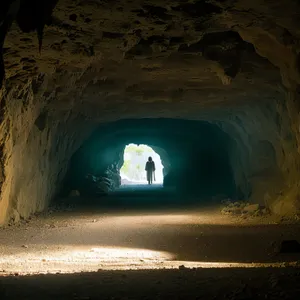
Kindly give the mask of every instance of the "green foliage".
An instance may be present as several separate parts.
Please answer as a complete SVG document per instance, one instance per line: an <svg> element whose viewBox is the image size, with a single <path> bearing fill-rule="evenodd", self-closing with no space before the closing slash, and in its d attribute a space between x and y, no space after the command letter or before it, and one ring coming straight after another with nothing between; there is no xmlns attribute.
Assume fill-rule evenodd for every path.
<svg viewBox="0 0 300 300"><path fill-rule="evenodd" d="M146 151L151 151L152 149L152 148L146 145L141 145L139 146L135 144L130 144L127 146L126 147L125 151L130 154L134 154L141 155Z"/></svg>
<svg viewBox="0 0 300 300"><path fill-rule="evenodd" d="M143 149L136 149L136 155L141 156L143 156L141 155L145 152L144 151Z"/></svg>
<svg viewBox="0 0 300 300"><path fill-rule="evenodd" d="M128 160L126 160L121 168L121 172L125 173L123 174L128 174L129 172L130 165L130 161Z"/></svg>

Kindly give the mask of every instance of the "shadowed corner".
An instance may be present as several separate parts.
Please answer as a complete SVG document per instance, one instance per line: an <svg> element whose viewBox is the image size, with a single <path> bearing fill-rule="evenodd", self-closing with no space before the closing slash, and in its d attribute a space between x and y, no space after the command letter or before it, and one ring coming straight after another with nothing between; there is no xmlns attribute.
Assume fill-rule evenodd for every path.
<svg viewBox="0 0 300 300"><path fill-rule="evenodd" d="M280 293L289 299L296 299L298 282L295 270L288 268L284 271L278 268L256 269L227 268L219 269L216 277L216 269L193 269L181 268L177 270L161 270L101 271L93 273L86 273L47 275L18 276L8 277L4 278L0 277L0 294L7 299L24 298L39 299L35 298L42 295L44 299L64 299L68 298L83 299L104 298L104 299L128 297L134 299L141 299L145 297L152 299L159 297L159 299L169 299L170 295L192 299L198 297L203 297L207 299L220 299L224 298L224 293L230 297L255 297L258 299L264 299L266 295L271 295L275 297ZM18 289L14 288L14 283L18 283ZM289 280L285 279L287 274L290 274ZM256 293L259 288L259 294Z"/></svg>

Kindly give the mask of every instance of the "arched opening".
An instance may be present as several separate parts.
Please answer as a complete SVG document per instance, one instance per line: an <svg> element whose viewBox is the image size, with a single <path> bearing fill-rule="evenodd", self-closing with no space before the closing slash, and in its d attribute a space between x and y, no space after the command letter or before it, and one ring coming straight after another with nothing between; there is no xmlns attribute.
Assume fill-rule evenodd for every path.
<svg viewBox="0 0 300 300"><path fill-rule="evenodd" d="M122 186L130 185L130 189L122 189L122 192L135 190L136 185L139 185L137 194L141 194L140 184L147 184L145 166L148 157L152 156L156 166L156 183L160 183L164 191L176 192L176 198L174 202L181 201L183 205L194 201L198 203L203 202L208 202L215 198L221 199L228 198L235 199L237 186L235 171L232 166L239 156L231 151L232 140L228 134L223 131L216 125L201 121L180 120L172 119L149 119L137 120L131 119L102 125L91 135L72 157L64 185L64 196L69 195L73 189L78 191L83 200L87 196L111 195ZM146 188L145 194L154 192ZM95 177L86 178L87 173ZM138 149L138 145L142 145L142 151ZM102 200L94 200L98 203ZM137 144L132 144L133 140ZM134 155L138 156L133 159ZM165 201L164 197L161 202Z"/></svg>
<svg viewBox="0 0 300 300"><path fill-rule="evenodd" d="M142 185L147 184L147 178L145 169L145 165L148 159L148 157L152 157L155 164L155 171L153 174L153 184L160 185L163 183L163 171L164 167L161 160L160 155L153 150L150 146L143 144L139 145L131 143L125 147L123 156L124 160L123 164L120 170L121 182L121 186L132 185Z"/></svg>

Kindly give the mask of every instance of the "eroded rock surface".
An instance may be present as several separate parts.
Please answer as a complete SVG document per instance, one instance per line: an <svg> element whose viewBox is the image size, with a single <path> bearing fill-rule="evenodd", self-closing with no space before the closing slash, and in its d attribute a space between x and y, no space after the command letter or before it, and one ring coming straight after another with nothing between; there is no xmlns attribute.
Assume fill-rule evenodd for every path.
<svg viewBox="0 0 300 300"><path fill-rule="evenodd" d="M93 1L53 0L41 1L7 0L0 3L0 44L2 55L0 61L0 82L6 72L0 96L1 100L0 152L1 176L0 224L14 216L14 210L24 219L31 213L44 209L55 194L68 167L68 160L99 123L127 118L166 117L204 120L216 124L233 138L238 146L232 150L241 153L232 163L237 181L244 182L243 191L248 190L254 202L267 203L277 214L291 214L298 210L300 205L299 182L299 151L300 35L300 5L298 0L278 1L248 0L166 1Z"/></svg>

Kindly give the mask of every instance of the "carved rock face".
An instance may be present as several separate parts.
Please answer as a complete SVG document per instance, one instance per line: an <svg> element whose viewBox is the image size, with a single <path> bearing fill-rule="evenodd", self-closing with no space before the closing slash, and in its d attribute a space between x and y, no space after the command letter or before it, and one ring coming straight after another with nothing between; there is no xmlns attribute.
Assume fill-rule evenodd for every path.
<svg viewBox="0 0 300 300"><path fill-rule="evenodd" d="M204 120L218 125L220 129L232 136L251 165L252 153L259 149L260 141L268 141L275 150L276 164L285 179L286 186L270 196L278 209L283 202L289 211L294 210L299 197L295 187L291 190L288 186L298 184L299 113L300 53L299 39L300 35L299 1L230 0L184 1L130 1L16 0L7 0L0 3L0 83L6 72L1 95L1 126L0 133L3 146L1 151L2 177L1 223L14 208L23 216L44 208L54 193L67 168L68 159L100 122L105 122L131 118L159 117ZM265 194L249 172L242 172L248 181L253 181L253 190L261 198ZM38 194L28 199L39 183L37 178L43 178ZM17 171L16 164L21 165L25 159L29 164L25 170ZM52 164L56 152L58 160Z"/></svg>

